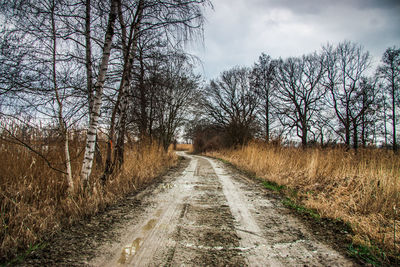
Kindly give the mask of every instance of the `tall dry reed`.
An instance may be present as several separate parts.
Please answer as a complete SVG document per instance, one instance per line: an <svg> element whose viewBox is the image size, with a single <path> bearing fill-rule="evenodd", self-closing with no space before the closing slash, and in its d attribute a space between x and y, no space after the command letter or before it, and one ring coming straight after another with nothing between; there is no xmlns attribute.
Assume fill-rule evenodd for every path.
<svg viewBox="0 0 400 267"><path fill-rule="evenodd" d="M134 145L126 149L125 162L121 171L111 176L106 185L102 186L100 182L100 176L102 172L102 166L95 166L91 179L92 190L89 194L79 190L79 169L83 154L82 149L83 145L82 138L75 138L70 143L73 174L75 183L78 190L73 196L68 194L66 179L62 174L49 168L45 161L22 146L4 140L0 141L0 221L1 225L0 232L0 261L12 258L15 254L28 248L37 242L45 235L50 235L56 232L61 228L81 218L94 214L109 204L149 182L163 172L169 167L176 164L177 158L174 153L167 153L156 145L150 144L140 146ZM58 168L63 169L63 152L62 143L55 141L44 145L35 146L38 150Z"/></svg>
<svg viewBox="0 0 400 267"><path fill-rule="evenodd" d="M176 147L176 151L188 151L186 152L192 153L193 151L193 144L177 144Z"/></svg>
<svg viewBox="0 0 400 267"><path fill-rule="evenodd" d="M386 249L399 251L399 235L394 237L394 227L400 229L400 217L396 211L400 206L400 157L391 151L380 149L361 149L357 152L336 148L325 149L313 148L306 149L292 148L268 145L263 143L254 142L239 149L231 149L208 153L209 155L227 160L240 168L254 173L258 177L284 185L298 192L299 200L307 207L317 210L322 216L330 218L341 219L346 222L350 223L355 232L353 242L365 245L377 244Z"/></svg>

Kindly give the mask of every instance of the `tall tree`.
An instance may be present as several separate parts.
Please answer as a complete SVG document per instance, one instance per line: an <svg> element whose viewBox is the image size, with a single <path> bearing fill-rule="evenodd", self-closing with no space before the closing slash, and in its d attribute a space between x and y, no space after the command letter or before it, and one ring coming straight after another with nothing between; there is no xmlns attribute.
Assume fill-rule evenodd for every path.
<svg viewBox="0 0 400 267"><path fill-rule="evenodd" d="M324 77L324 85L330 93L330 103L335 113L340 126L340 128L336 130L339 134L344 130L344 137L341 135L344 140L347 147L350 147L351 141L351 131L354 121L352 118L352 114L354 113L352 104L359 95L360 83L364 74L370 65L370 56L368 52L364 52L363 48L357 44L346 41L341 43L339 43L336 48L329 44L323 48L326 73Z"/></svg>
<svg viewBox="0 0 400 267"><path fill-rule="evenodd" d="M254 65L252 69L251 76L251 82L257 94L262 100L260 104L261 108L260 112L264 118L265 126L265 138L266 142L270 142L270 134L271 122L272 118L271 116L273 96L273 87L276 69L277 62L271 59L271 57L263 53L262 53L258 60Z"/></svg>
<svg viewBox="0 0 400 267"><path fill-rule="evenodd" d="M303 147L307 146L309 132L316 115L320 108L319 102L324 95L324 91L321 86L320 82L323 76L324 72L322 57L315 53L301 58L289 58L278 65L277 76L276 80L277 88L278 107L281 123L288 126L291 129L296 129L296 134L300 138Z"/></svg>
<svg viewBox="0 0 400 267"><path fill-rule="evenodd" d="M131 80L133 62L135 57L138 38L143 16L143 12L145 8L145 1L141 0L135 5L128 7L125 11L128 15L128 21L122 10L122 4L120 0L118 2L118 18L121 28L122 61L122 76L119 83L119 88L117 92L117 99L112 111L111 122L109 133L109 142L108 142L106 159L105 174L104 178L113 171L115 163L119 167L123 164L124 143L126 124L127 95ZM115 144L114 162L112 160L112 144ZM116 128L118 131L118 137L115 141L115 134Z"/></svg>
<svg viewBox="0 0 400 267"><path fill-rule="evenodd" d="M161 83L160 85L161 93L158 98L155 114L157 119L157 127L155 131L160 142L163 146L164 150L167 150L176 134L178 127L182 126L185 120L185 114L189 108L189 105L195 101L196 94L199 82L199 76L193 75L193 66L189 63L186 55L182 54L172 54L167 61L165 71L160 78Z"/></svg>
<svg viewBox="0 0 400 267"><path fill-rule="evenodd" d="M256 121L256 110L259 103L259 99L256 93L250 85L250 70L247 68L234 67L236 68L223 72L218 79L212 81L205 87L204 94L204 99L202 105L207 115L211 118L213 122L221 127L225 132L227 136L226 145L240 145L244 144L250 140L254 133Z"/></svg>
<svg viewBox="0 0 400 267"><path fill-rule="evenodd" d="M371 79L365 78L367 77L362 77L359 84L357 88L354 97L350 101L351 108L350 115L353 127L353 148L357 149L359 145L359 137L361 137L362 145L366 147L369 133L374 124L374 115L377 109L377 92L376 82ZM361 133L359 133L359 128L361 128Z"/></svg>
<svg viewBox="0 0 400 267"><path fill-rule="evenodd" d="M2 51L1 57L11 75L4 73L4 84L10 84L10 92L14 91L14 95L8 95L9 100L16 97L15 105L23 108L25 113L36 114L57 121L57 127L64 144L64 171L70 192L74 187L70 159L68 126L68 122L77 111L70 101L73 90L72 82L65 78L74 75L72 65L65 58L68 51L64 37L66 33L62 19L65 2L60 0L50 0L40 1L30 0L28 1L16 1L2 6L2 14L9 19L10 30L3 31L12 38L2 43L7 45L7 49ZM9 45L19 60L17 64L10 63L16 60L8 54ZM17 44L22 41L31 43L22 47ZM13 72L18 68L18 73ZM35 104L38 99L40 104Z"/></svg>
<svg viewBox="0 0 400 267"><path fill-rule="evenodd" d="M378 70L380 77L384 80L386 85L385 87L388 94L390 98L391 109L392 129L392 146L394 151L398 151L397 139L396 141L397 134L397 130L396 126L397 122L396 112L396 108L400 103L400 95L399 91L400 79L400 49L394 48L387 48L383 55L382 60L382 66L380 66Z"/></svg>
<svg viewBox="0 0 400 267"><path fill-rule="evenodd" d="M118 86L116 103L113 108L109 133L109 142L107 153L105 173L105 177L113 172L114 168L122 165L123 161L127 119L128 101L128 94L132 79L132 70L136 56L139 37L146 34L152 34L156 32L162 33L163 37L168 40L168 43L179 46L180 42L187 40L195 33L199 33L203 24L202 6L210 4L208 0L192 0L186 1L164 0L158 0L150 1L140 0L133 5L124 5L120 3L118 6L118 19L121 26L122 68L122 77ZM115 148L113 152L111 143L115 144ZM111 158L114 151L114 159Z"/></svg>
<svg viewBox="0 0 400 267"><path fill-rule="evenodd" d="M66 170L66 175L70 191L72 192L74 188L74 185L72 177L72 172L70 159L69 144L69 140L68 129L64 120L63 107L63 102L60 93L60 91L57 80L57 46L58 34L56 26L56 8L60 8L56 4L56 0L51 0L46 4L48 5L50 18L49 17L51 28L50 30L51 34L51 41L50 48L51 52L52 78L53 88L56 100L58 105L58 109L57 114L60 132L64 139L64 150Z"/></svg>
<svg viewBox="0 0 400 267"><path fill-rule="evenodd" d="M110 0L110 9L107 27L104 39L103 52L99 69L96 82L93 89L94 93L93 106L89 116L90 120L87 132L86 143L83 164L82 162L81 177L85 185L88 185L89 177L91 173L95 150L97 132L100 115L100 109L102 104L103 90L105 80L109 63L110 56L112 43L112 39L114 34L114 30L117 14L118 0Z"/></svg>

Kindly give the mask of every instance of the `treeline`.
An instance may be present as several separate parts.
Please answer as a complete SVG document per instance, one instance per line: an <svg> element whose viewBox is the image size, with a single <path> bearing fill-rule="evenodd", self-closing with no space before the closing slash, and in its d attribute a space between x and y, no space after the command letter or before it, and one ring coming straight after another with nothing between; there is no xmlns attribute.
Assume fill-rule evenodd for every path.
<svg viewBox="0 0 400 267"><path fill-rule="evenodd" d="M373 71L370 53L364 50L361 45L346 40L335 46L330 44L324 45L320 51L298 57L292 57L285 59L274 59L263 53L253 67L235 67L222 73L217 79L212 80L203 89L203 96L195 120L189 125L186 135L194 140L195 147L200 151L225 146L243 145L255 137L264 139L268 142L273 141L299 143L304 147L316 144L323 145L342 144L348 148L352 147L356 149L360 146L387 146L396 151L398 147L398 111L400 103L400 49L395 47L386 49L378 68Z"/></svg>
<svg viewBox="0 0 400 267"><path fill-rule="evenodd" d="M184 52L183 44L202 36L203 10L212 4L207 0L190 0L186 1L166 0L15 0L11 1L0 1L0 20L2 24L0 34L0 135L3 140L19 144L46 160L49 166L64 175L72 192L75 187L89 188L94 158L99 158L103 165L103 182L123 165L125 143L139 141L156 142L166 150L176 134L177 128L182 125L185 109L190 105L199 83L199 77L192 72L196 60ZM81 151L83 155L80 170L80 180L72 178L78 170L72 170L69 144L72 138L81 138ZM59 160L47 159L42 150L43 145L48 146L50 136L59 140L56 144L63 146L64 156ZM98 144L105 141L106 151L101 153ZM81 182L78 186L74 184L74 180Z"/></svg>

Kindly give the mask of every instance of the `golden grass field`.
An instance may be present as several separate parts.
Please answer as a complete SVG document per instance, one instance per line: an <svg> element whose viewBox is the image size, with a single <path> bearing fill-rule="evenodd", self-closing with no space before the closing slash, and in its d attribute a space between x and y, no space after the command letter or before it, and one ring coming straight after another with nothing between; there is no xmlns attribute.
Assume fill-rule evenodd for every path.
<svg viewBox="0 0 400 267"><path fill-rule="evenodd" d="M176 151L186 151L190 153L194 152L193 151L193 145L191 144L177 144L176 147Z"/></svg>
<svg viewBox="0 0 400 267"><path fill-rule="evenodd" d="M82 161L82 144L74 140L70 142L72 166L76 189L73 195L68 194L66 179L61 173L51 170L43 160L24 147L8 142L0 141L0 206L1 210L0 219L1 224L0 235L0 260L13 258L18 251L26 250L37 242L45 235L51 235L63 227L83 217L89 216L95 213L158 176L171 166L176 165L177 161L176 155L171 152L166 153L163 149L154 144L127 146L124 164L121 171L110 177L104 187L100 184L101 167L95 165L91 178L91 185L93 189L91 193L83 193L79 186L80 165ZM62 144L54 143L42 153L53 162L62 162L63 155ZM56 167L62 168L62 164Z"/></svg>
<svg viewBox="0 0 400 267"><path fill-rule="evenodd" d="M238 149L229 149L212 152L208 152L207 155L228 161L235 165L239 168L255 174L256 176L266 180L271 181L297 191L297 200L306 207L315 210L323 217L339 219L350 224L355 233L352 237L354 243L367 246L378 246L387 251L399 252L399 236L396 232L400 227L400 218L398 210L400 206L400 157L391 151L380 149L360 149L357 153L338 148L323 149L317 148L302 149L298 148L288 148L270 145L260 142L255 142Z"/></svg>

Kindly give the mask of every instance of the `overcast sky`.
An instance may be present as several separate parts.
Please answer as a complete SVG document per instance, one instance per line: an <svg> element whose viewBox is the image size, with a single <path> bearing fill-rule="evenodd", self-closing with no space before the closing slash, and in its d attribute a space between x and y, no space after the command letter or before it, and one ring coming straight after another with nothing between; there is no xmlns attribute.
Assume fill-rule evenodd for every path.
<svg viewBox="0 0 400 267"><path fill-rule="evenodd" d="M347 40L359 43L371 53L375 62L379 61L386 48L395 45L400 48L400 0L212 0L214 10L207 10L205 15L207 20L204 31L204 45L192 46L189 51L199 57L203 63L203 67L198 70L206 79L215 78L223 71L235 66L251 66L263 52L274 58L294 56L299 56L318 50L328 42L335 44L341 41Z"/></svg>

